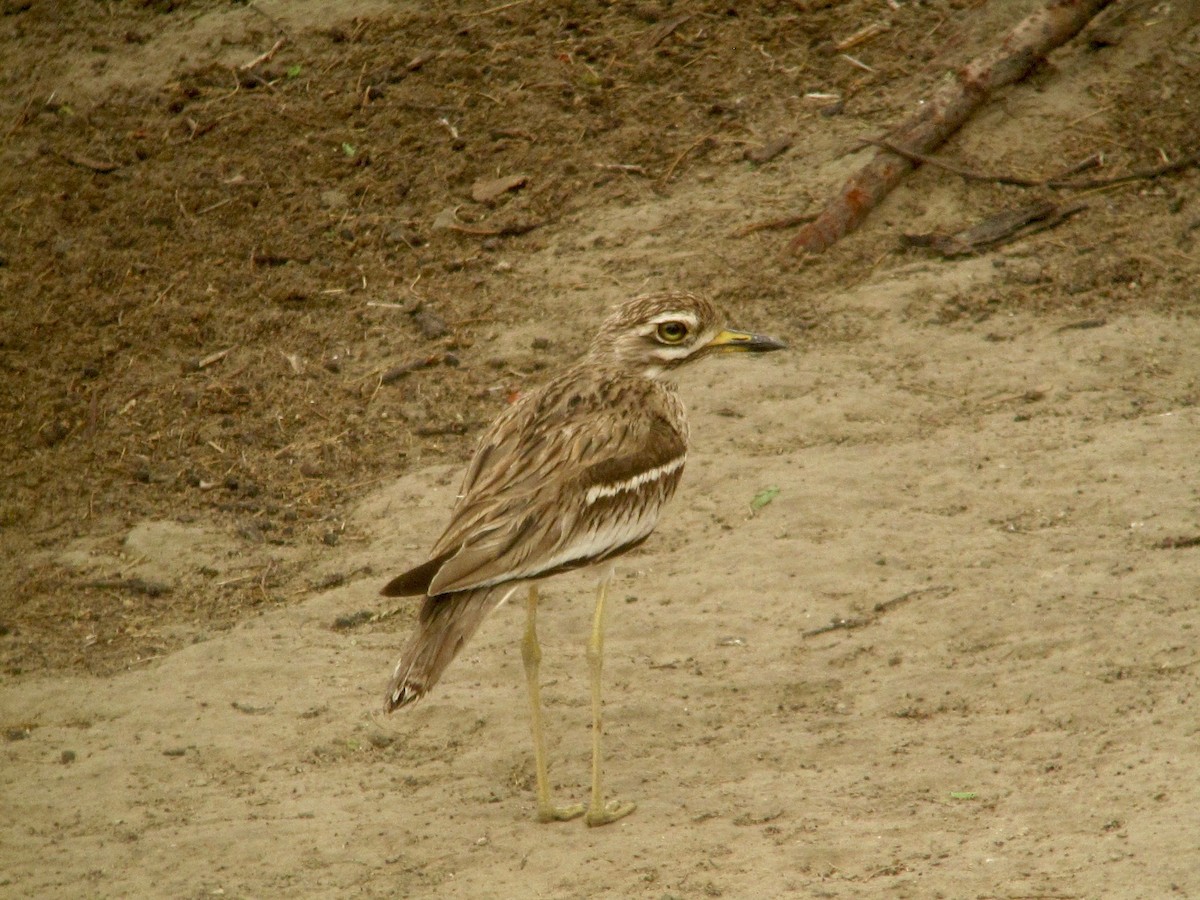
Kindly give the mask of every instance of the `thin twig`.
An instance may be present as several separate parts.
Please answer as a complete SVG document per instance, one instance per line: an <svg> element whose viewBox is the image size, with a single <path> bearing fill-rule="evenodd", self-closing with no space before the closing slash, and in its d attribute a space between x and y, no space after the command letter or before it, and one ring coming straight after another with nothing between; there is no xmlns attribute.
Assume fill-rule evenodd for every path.
<svg viewBox="0 0 1200 900"><path fill-rule="evenodd" d="M694 150L713 138L715 135L715 131L702 137L679 153L673 160L663 175L659 178L659 183L664 185L669 181L675 170L685 157Z"/></svg>
<svg viewBox="0 0 1200 900"><path fill-rule="evenodd" d="M744 237L752 233L764 230L779 230L793 227L813 221L816 217L816 213L805 213L786 216L780 218L752 223L742 227L733 232L732 236L736 238Z"/></svg>
<svg viewBox="0 0 1200 900"><path fill-rule="evenodd" d="M1088 189L1111 186L1137 180L1149 180L1179 171L1200 163L1200 152L1154 167L1136 170L1120 175L1101 178L1077 179L1069 177L1099 164L1099 157L1094 154L1056 176L1040 179L1032 179L1009 175L978 172L937 157L920 153L887 140L866 138L865 143L880 147L914 162L938 167L968 180L1022 187L1044 187L1058 189Z"/></svg>
<svg viewBox="0 0 1200 900"><path fill-rule="evenodd" d="M233 202L234 198L229 197L209 205L195 213L195 216L200 216Z"/></svg>
<svg viewBox="0 0 1200 900"><path fill-rule="evenodd" d="M485 226L477 226L455 223L448 225L446 229L464 234L481 237L508 236L517 236L527 233L545 225L550 220L518 222L491 227Z"/></svg>
<svg viewBox="0 0 1200 900"><path fill-rule="evenodd" d="M222 360L237 347L235 345L225 349L214 352L202 358L196 362L195 369L201 370Z"/></svg>
<svg viewBox="0 0 1200 900"><path fill-rule="evenodd" d="M644 167L636 164L616 164L594 163L596 168L607 171L616 171L626 173L636 174L648 178L648 174Z"/></svg>
<svg viewBox="0 0 1200 900"><path fill-rule="evenodd" d="M882 148L914 162L942 169L968 180L1024 187L1037 187L1046 185L1046 179L1030 179L1007 175L981 173L937 157L920 153L884 139L864 139L864 143Z"/></svg>
<svg viewBox="0 0 1200 900"><path fill-rule="evenodd" d="M858 59L846 53L839 54L840 58L857 68L871 74L873 74L877 71L872 67Z"/></svg>
<svg viewBox="0 0 1200 900"><path fill-rule="evenodd" d="M512 0L512 2L505 3L479 12L469 13L463 13L464 18L480 17L489 15L530 2L532 0Z"/></svg>
<svg viewBox="0 0 1200 900"><path fill-rule="evenodd" d="M952 590L952 586L946 585L941 585L910 591L888 600L880 602L874 605L869 613L863 616L851 618L839 618L826 625L803 632L802 637L813 637L839 630L852 630L872 624L884 614L920 595L937 592L944 596Z"/></svg>
<svg viewBox="0 0 1200 900"><path fill-rule="evenodd" d="M273 46L268 50L247 63L238 68L242 71L248 71L254 68L260 64L271 60L279 49L285 44L287 40L286 36L277 39Z"/></svg>
<svg viewBox="0 0 1200 900"><path fill-rule="evenodd" d="M122 167L122 163L100 161L78 154L58 151L48 148L43 148L43 152L51 154L72 165L102 174L108 174Z"/></svg>
<svg viewBox="0 0 1200 900"><path fill-rule="evenodd" d="M1180 171L1200 164L1200 151L1160 166L1144 169L1134 170L1126 174L1107 178L1072 180L1060 182L1052 181L1046 184L1050 187L1064 187L1086 189L1106 187L1139 180L1149 180Z"/></svg>

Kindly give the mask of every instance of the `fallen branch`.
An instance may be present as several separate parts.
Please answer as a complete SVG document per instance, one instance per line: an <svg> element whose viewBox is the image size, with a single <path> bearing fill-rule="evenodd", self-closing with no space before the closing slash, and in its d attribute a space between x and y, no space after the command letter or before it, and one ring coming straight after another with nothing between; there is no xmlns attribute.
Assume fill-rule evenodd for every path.
<svg viewBox="0 0 1200 900"><path fill-rule="evenodd" d="M1002 174L982 173L936 157L914 151L887 140L869 140L865 142L874 145L901 156L915 163L937 167L970 181L982 182L1021 187L1040 187L1059 186L1054 183L1058 178L1032 179ZM1086 168L1093 168L1101 162L1094 154L1068 171L1076 173Z"/></svg>
<svg viewBox="0 0 1200 900"><path fill-rule="evenodd" d="M988 249L1055 226L1087 207L1083 202L1057 204L1050 202L1039 202L990 216L975 225L952 234L937 233L915 234L902 234L901 241L904 246L929 248L946 258L969 255L984 249Z"/></svg>
<svg viewBox="0 0 1200 900"><path fill-rule="evenodd" d="M918 113L893 130L886 139L893 144L926 155L959 129L994 91L1021 80L1049 52L1070 39L1113 0L1050 0L1049 4L1021 21L996 45L955 73L954 79L939 89ZM787 247L793 253L822 252L859 225L875 205L892 190L915 165L912 160L890 150L880 149L871 161L854 174L814 221L803 228Z"/></svg>
<svg viewBox="0 0 1200 900"><path fill-rule="evenodd" d="M1080 189L1091 189L1111 186L1139 180L1150 180L1200 165L1200 150L1175 161L1151 168L1135 170L1125 174L1103 178L1081 179L1058 182L1048 182L1047 187L1066 187Z"/></svg>
<svg viewBox="0 0 1200 900"><path fill-rule="evenodd" d="M1139 180L1150 180L1181 171L1195 165L1200 165L1200 151L1158 166L1134 170L1120 175L1084 179L1072 177L1084 171L1099 167L1103 163L1100 154L1093 154L1059 174L1041 179L1033 179L1003 174L982 173L940 158L917 152L887 140L867 140L866 143L875 145L917 163L935 166L968 180L1020 187L1042 187L1054 189L1093 189L1112 186Z"/></svg>

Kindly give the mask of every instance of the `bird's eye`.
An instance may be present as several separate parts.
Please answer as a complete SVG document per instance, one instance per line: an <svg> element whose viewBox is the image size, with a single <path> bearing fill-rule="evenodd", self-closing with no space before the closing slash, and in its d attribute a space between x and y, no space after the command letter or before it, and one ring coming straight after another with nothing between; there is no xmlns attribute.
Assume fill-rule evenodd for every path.
<svg viewBox="0 0 1200 900"><path fill-rule="evenodd" d="M682 341L688 335L688 328L685 323L678 321L667 321L659 325L656 332L657 338L661 341L668 344L676 344Z"/></svg>

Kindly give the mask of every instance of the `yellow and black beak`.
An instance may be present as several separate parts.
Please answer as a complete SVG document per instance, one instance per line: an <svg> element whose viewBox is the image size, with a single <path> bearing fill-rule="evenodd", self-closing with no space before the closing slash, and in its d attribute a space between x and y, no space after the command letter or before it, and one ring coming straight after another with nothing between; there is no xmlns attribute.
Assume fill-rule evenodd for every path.
<svg viewBox="0 0 1200 900"><path fill-rule="evenodd" d="M706 345L706 349L718 352L768 352L787 349L787 344L773 337L734 330L724 330L719 333Z"/></svg>

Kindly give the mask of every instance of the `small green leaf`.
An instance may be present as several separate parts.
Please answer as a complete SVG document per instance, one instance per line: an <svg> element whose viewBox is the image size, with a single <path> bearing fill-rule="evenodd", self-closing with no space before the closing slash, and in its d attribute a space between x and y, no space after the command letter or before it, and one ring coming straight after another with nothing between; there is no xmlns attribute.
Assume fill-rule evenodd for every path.
<svg viewBox="0 0 1200 900"><path fill-rule="evenodd" d="M299 64L294 64L286 69L286 76L290 79L298 77L302 71L302 66Z"/></svg>
<svg viewBox="0 0 1200 900"><path fill-rule="evenodd" d="M341 146L342 152L348 157L354 157L357 151L354 145L344 142Z"/></svg>
<svg viewBox="0 0 1200 900"><path fill-rule="evenodd" d="M756 513L774 500L776 496L780 493L780 489L775 486L768 486L756 494L752 500L750 505L752 513Z"/></svg>
<svg viewBox="0 0 1200 900"><path fill-rule="evenodd" d="M971 791L954 791L950 793L951 799L960 800L973 800L978 798L978 793Z"/></svg>

